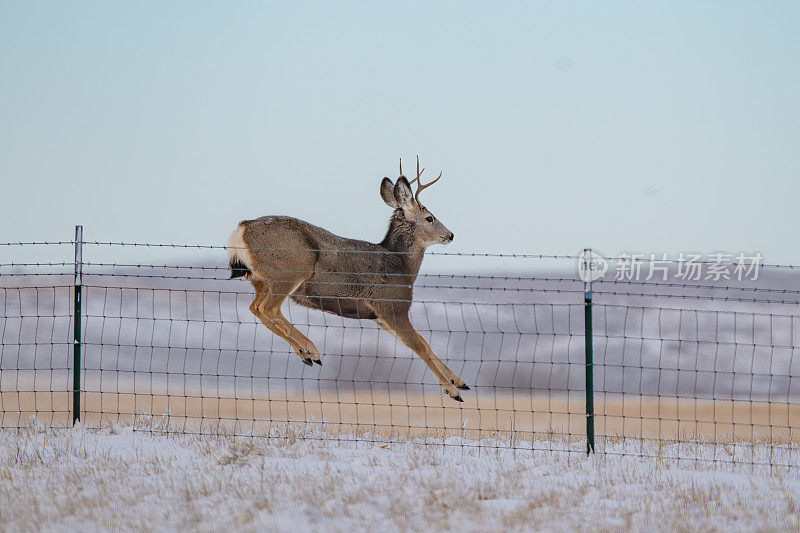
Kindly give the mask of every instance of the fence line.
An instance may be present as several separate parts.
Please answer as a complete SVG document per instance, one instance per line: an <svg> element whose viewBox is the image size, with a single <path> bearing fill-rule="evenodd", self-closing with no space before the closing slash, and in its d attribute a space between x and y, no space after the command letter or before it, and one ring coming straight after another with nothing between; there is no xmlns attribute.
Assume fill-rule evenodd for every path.
<svg viewBox="0 0 800 533"><path fill-rule="evenodd" d="M126 421L148 430L273 436L296 424L309 429L304 437L348 440L366 433L374 442L410 441L483 448L546 449L673 458L677 460L788 467L800 466L798 435L800 427L800 293L794 268L765 267L757 283L686 283L600 279L587 286L577 276L578 256L471 254L488 260L513 259L524 273L422 274L415 284L411 320L442 360L471 385L461 405L444 396L422 361L371 321L347 319L290 304L283 308L289 320L321 348L324 367L307 368L284 342L265 329L247 310L254 293L247 281L227 278L227 266L218 246L128 244L206 254L177 264L137 264L95 261L79 253L124 244L94 242L91 249L76 248L75 262L0 262L0 414L3 427L20 427L31 414L54 426L67 425L78 417L89 426ZM78 235L74 241L5 244L23 252L36 248L81 243ZM445 254L456 266L461 254Z"/></svg>
<svg viewBox="0 0 800 533"><path fill-rule="evenodd" d="M437 251L426 251L427 256L449 256L495 258L532 259L563 260L581 260L583 255L560 254L484 252L459 252ZM104 246L111 247L132 247L213 250L219 250L238 249L227 245L172 243L130 242L118 241L88 241L82 240L82 245ZM624 262L637 261L645 263L652 261L660 263L676 263L685 261L685 259L666 257L656 259L654 254L628 254L624 255L604 257L607 261L616 262ZM0 242L0 246L7 247L37 245L74 245L76 241L18 241L16 242ZM408 254L412 252L396 251L381 251L349 249L341 251L357 254ZM800 269L800 265L759 263L763 267L786 269L793 270ZM261 248L248 248L248 250L285 251L293 251L273 247ZM690 261L702 265L716 262L706 259ZM322 249L318 250L309 249L305 251L325 252L330 250ZM650 259L645 259L650 255L654 256Z"/></svg>

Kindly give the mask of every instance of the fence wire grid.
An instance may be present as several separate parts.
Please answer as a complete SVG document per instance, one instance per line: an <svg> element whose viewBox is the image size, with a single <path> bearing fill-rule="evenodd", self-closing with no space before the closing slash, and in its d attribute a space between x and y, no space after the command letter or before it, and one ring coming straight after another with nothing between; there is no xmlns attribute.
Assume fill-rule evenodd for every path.
<svg viewBox="0 0 800 533"><path fill-rule="evenodd" d="M23 428L32 416L54 428L73 425L75 371L80 379L80 421L90 427L123 422L145 431L275 437L284 436L393 443L397 442L524 450L556 450L587 453L587 420L593 421L595 453L797 468L800 464L800 312L799 272L790 265L763 267L756 282L599 279L592 284L592 366L586 363L585 284L578 278L578 255L429 253L414 287L411 322L443 362L470 385L459 404L443 394L434 376L413 352L370 320L348 319L286 302L282 314L319 348L324 366L307 367L285 342L264 327L248 310L254 290L244 278L231 279L223 246L83 242L80 332L80 368L74 368L75 276L70 254L74 241L2 244L6 257L0 261L0 413L3 428ZM142 262L120 248L135 250L143 247L180 253L180 259ZM593 413L587 413L586 372L592 373ZM62 255L64 261L27 259Z"/></svg>

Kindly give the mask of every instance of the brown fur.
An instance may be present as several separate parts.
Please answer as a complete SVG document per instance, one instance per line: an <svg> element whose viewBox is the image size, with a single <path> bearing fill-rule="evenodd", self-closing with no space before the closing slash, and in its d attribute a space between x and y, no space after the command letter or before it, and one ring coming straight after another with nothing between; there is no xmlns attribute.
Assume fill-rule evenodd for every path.
<svg viewBox="0 0 800 533"><path fill-rule="evenodd" d="M269 216L243 221L232 237L230 246L231 262L242 272L242 264L248 271L246 276L256 288L256 296L250 308L266 327L287 341L306 364L321 363L319 352L312 342L289 323L281 313L280 306L289 297L298 304L349 318L376 320L380 327L396 336L408 346L427 364L446 392L455 399L461 400L457 388L468 389L465 383L440 361L423 338L413 328L408 317L413 295L413 285L419 271L426 247L431 244L451 242L452 234L428 210L412 197L409 183L402 175L394 185L386 177L381 185L381 195L386 203L395 209L385 238L378 244L340 237L324 229L291 217Z"/></svg>

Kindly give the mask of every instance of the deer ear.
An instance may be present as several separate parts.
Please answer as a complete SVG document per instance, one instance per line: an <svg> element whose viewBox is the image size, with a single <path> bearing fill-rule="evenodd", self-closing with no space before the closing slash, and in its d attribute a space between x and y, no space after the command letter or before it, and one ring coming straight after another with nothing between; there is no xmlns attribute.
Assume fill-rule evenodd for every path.
<svg viewBox="0 0 800 533"><path fill-rule="evenodd" d="M393 195L399 207L404 208L412 207L413 199L413 194L408 180L402 175L397 181L394 187Z"/></svg>
<svg viewBox="0 0 800 533"><path fill-rule="evenodd" d="M385 203L389 206L396 209L398 205L397 201L394 196L394 184L388 177L384 177L381 183L380 188L380 194Z"/></svg>

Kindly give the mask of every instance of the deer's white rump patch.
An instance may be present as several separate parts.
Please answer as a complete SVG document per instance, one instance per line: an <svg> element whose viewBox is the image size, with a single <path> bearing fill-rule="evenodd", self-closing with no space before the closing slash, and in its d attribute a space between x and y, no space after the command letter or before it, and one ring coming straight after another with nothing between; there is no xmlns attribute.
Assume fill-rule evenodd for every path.
<svg viewBox="0 0 800 533"><path fill-rule="evenodd" d="M237 261L243 263L252 273L254 270L254 264L252 257L243 237L244 229L242 224L239 225L229 238L227 246L227 250L230 263Z"/></svg>

